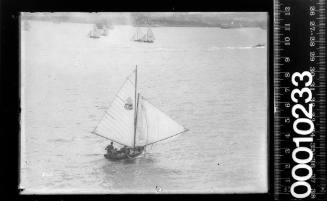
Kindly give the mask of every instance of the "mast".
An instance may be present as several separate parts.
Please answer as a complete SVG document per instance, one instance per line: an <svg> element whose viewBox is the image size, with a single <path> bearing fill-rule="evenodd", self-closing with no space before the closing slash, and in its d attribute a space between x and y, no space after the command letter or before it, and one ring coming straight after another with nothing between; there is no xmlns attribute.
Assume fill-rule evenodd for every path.
<svg viewBox="0 0 327 201"><path fill-rule="evenodd" d="M147 32L147 41L149 41L149 30L151 30L150 27L149 18L147 18L148 29Z"/></svg>
<svg viewBox="0 0 327 201"><path fill-rule="evenodd" d="M139 35L138 32L139 32L137 28L136 33L136 39L134 40L138 40L139 37L137 36Z"/></svg>
<svg viewBox="0 0 327 201"><path fill-rule="evenodd" d="M138 107L137 88L137 66L136 64L135 75L135 100L134 98L135 102L134 107L135 107L134 112L134 133L133 148L135 148L136 131L137 123L137 113Z"/></svg>

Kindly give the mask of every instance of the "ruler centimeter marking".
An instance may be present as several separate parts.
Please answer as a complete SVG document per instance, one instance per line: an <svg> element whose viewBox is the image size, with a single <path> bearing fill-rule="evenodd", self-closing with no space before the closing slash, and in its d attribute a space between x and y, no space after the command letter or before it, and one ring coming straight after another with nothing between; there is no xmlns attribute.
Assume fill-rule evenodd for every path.
<svg viewBox="0 0 327 201"><path fill-rule="evenodd" d="M326 51L325 35L326 29L325 0L274 0L274 32L273 36L274 56L274 133L274 143L273 147L274 151L274 177L273 181L274 185L273 192L275 200L297 200L301 199L322 200L327 199L326 192L326 177L327 173L326 158L326 59L325 51Z"/></svg>

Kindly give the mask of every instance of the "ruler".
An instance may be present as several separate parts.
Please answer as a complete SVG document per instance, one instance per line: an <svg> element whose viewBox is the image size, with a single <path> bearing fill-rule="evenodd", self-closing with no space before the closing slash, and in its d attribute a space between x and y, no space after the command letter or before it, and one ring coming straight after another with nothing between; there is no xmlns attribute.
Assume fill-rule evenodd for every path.
<svg viewBox="0 0 327 201"><path fill-rule="evenodd" d="M273 181L273 192L275 200L300 200L302 199L323 200L327 199L326 175L327 171L326 162L326 62L325 52L326 48L325 37L325 15L326 9L325 0L274 0L274 7L274 79L274 124L273 131L274 137L273 148L274 152Z"/></svg>

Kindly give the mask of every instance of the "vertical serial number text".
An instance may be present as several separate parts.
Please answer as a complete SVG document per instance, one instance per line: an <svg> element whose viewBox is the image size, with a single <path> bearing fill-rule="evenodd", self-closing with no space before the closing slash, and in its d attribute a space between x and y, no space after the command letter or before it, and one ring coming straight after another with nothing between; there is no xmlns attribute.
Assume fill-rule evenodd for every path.
<svg viewBox="0 0 327 201"><path fill-rule="evenodd" d="M309 87L312 83L313 77L311 73L307 71L301 72L303 73L296 72L292 74L292 83L296 88L292 90L291 94L291 98L294 104L292 108L292 115L295 119L293 123L293 132L294 134L292 139L295 144L296 148L292 152L292 159L296 165L292 168L291 173L292 177L295 181L291 186L290 191L292 195L296 198L305 198L310 195L312 190L311 185L306 181L311 178L313 174L312 167L308 165L313 158L313 152L310 148L310 143L312 143L313 139L312 135L315 130L313 120L314 113L313 112L314 103L312 103L312 93Z"/></svg>

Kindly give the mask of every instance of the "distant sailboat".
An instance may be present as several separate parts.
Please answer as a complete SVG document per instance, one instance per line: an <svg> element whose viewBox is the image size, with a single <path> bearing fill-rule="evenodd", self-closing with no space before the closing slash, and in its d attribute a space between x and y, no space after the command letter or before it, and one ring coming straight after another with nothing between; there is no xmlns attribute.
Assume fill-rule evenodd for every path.
<svg viewBox="0 0 327 201"><path fill-rule="evenodd" d="M257 48L264 47L266 45L263 43L259 43L255 45L252 47Z"/></svg>
<svg viewBox="0 0 327 201"><path fill-rule="evenodd" d="M146 33L147 34L143 34L140 28L138 27L135 34L134 33L133 40L136 42L140 42L153 43L155 39L154 35L150 27L148 29Z"/></svg>
<svg viewBox="0 0 327 201"><path fill-rule="evenodd" d="M137 67L130 76L128 76L118 93L116 94L112 103L106 112L103 118L92 133L105 138L111 141L127 147L130 151L126 153L119 152L115 153L109 153L105 154L105 157L110 160L116 160L134 158L143 153L146 146L162 141L187 131L188 130L173 120L167 115L159 110L148 101L139 93L137 91Z"/></svg>
<svg viewBox="0 0 327 201"><path fill-rule="evenodd" d="M106 24L104 23L98 23L95 25L95 29L97 29L100 33L101 36L107 36L108 33Z"/></svg>
<svg viewBox="0 0 327 201"><path fill-rule="evenodd" d="M98 29L94 29L90 31L88 35L90 38L96 38L94 39L100 38L101 34L101 33Z"/></svg>
<svg viewBox="0 0 327 201"><path fill-rule="evenodd" d="M139 27L136 29L136 31L134 35L133 34L132 40L141 42L142 38L144 35Z"/></svg>
<svg viewBox="0 0 327 201"><path fill-rule="evenodd" d="M103 29L102 30L101 36L102 35L103 36L107 36L108 32L109 31L105 28Z"/></svg>
<svg viewBox="0 0 327 201"><path fill-rule="evenodd" d="M90 34L88 34L90 38L100 38L102 36L107 36L108 33L107 29L105 25L100 23L96 23L98 24L95 24L93 28L89 33Z"/></svg>
<svg viewBox="0 0 327 201"><path fill-rule="evenodd" d="M151 29L152 28L148 28L146 36L146 38L145 42L154 42L155 38L153 33Z"/></svg>

